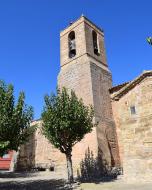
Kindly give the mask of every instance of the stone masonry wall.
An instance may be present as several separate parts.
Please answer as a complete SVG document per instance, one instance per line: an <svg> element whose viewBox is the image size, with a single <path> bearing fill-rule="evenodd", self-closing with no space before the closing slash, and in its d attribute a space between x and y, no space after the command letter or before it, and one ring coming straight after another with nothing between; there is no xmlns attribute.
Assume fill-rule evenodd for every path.
<svg viewBox="0 0 152 190"><path fill-rule="evenodd" d="M113 166L118 166L121 164L120 163L117 138L116 131L115 123L113 117L111 101L109 93L109 89L111 88L111 76L110 72L103 69L93 63L92 62L90 66L91 68L92 90L92 95L93 93L95 115L99 123L97 127L97 134L98 140L99 154L101 153L103 158L108 165Z"/></svg>
<svg viewBox="0 0 152 190"><path fill-rule="evenodd" d="M117 128L118 140L119 144L121 161L123 166L125 180L131 180L135 179L146 180L152 180L152 77L146 77L141 83L136 86L125 95L118 101L113 101L113 107L114 117L116 122ZM135 106L136 110L136 114L131 114L130 110L130 106Z"/></svg>
<svg viewBox="0 0 152 190"><path fill-rule="evenodd" d="M96 135L92 133L91 141L93 144L87 139L85 139L85 143L87 143L96 156L100 153L105 162L109 166L119 166L119 161L120 163L119 156L117 138L115 125L112 114L112 110L111 101L109 93L109 89L111 86L111 74L103 69L99 67L95 64L90 62L88 57L83 57L80 59L88 60L85 64L80 61L80 63L74 62L69 65L63 67L59 76L58 80L59 86L63 87L64 86L69 89L74 89L79 98L82 98L85 104L88 105L90 104L94 106L95 114L95 120L100 123L95 130ZM81 160L84 156L86 149L78 143L81 148L81 152L80 156ZM79 156L76 154L74 158Z"/></svg>
<svg viewBox="0 0 152 190"><path fill-rule="evenodd" d="M20 146L19 150L19 154L17 154L17 161L16 170L29 170L33 167L35 166L35 147L36 149L35 144L35 134L34 134L32 135L31 135L28 141L24 144ZM32 123L35 124L35 122Z"/></svg>
<svg viewBox="0 0 152 190"><path fill-rule="evenodd" d="M84 59L85 61L87 57L85 55L81 57L81 60L79 60L79 63L76 61L63 67L60 72L58 79L59 88L64 86L68 89L70 90L73 89L78 97L83 99L83 102L87 105L93 105L93 100L92 87L90 71L90 67L88 62L84 62ZM93 151L94 156L96 157L98 152L98 148L96 132L96 128L94 128L94 129L91 133L86 135L82 141L76 144L73 150L72 154L73 158L73 162L74 170L76 170L79 166L81 160L85 157L85 153L89 147L91 151ZM81 61L82 59L82 63Z"/></svg>

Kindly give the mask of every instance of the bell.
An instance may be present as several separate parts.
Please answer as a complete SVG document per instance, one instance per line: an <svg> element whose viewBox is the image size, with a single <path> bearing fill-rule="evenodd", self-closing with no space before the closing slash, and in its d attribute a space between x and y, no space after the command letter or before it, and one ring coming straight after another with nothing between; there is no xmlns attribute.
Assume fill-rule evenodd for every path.
<svg viewBox="0 0 152 190"><path fill-rule="evenodd" d="M70 52L71 51L76 49L75 40L71 40L69 44L70 48Z"/></svg>
<svg viewBox="0 0 152 190"><path fill-rule="evenodd" d="M98 48L96 47L94 47L94 52L97 56L99 52L98 53Z"/></svg>
<svg viewBox="0 0 152 190"><path fill-rule="evenodd" d="M75 56L76 54L76 46L75 39L73 39L69 41L69 57L71 58Z"/></svg>
<svg viewBox="0 0 152 190"><path fill-rule="evenodd" d="M97 54L98 54L98 47L96 42L94 42L94 53Z"/></svg>

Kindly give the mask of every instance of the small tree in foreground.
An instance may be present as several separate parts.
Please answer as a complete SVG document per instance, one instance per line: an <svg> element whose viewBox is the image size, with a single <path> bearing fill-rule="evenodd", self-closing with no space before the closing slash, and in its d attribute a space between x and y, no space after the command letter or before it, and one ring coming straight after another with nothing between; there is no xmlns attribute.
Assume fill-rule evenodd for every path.
<svg viewBox="0 0 152 190"><path fill-rule="evenodd" d="M92 121L93 117L93 111L92 107L85 106L80 98L80 101L72 90L70 94L69 95L66 89L67 88L63 88L62 91L58 90L56 95L52 94L51 96L45 96L45 104L43 114L42 112L43 125L42 129L44 134L51 143L63 153L66 155L67 162L68 178L69 182L73 182L73 178L72 159L72 147L78 142L82 140L85 134L91 132L93 125Z"/></svg>
<svg viewBox="0 0 152 190"><path fill-rule="evenodd" d="M8 86L2 81L0 81L0 154L1 156L6 152L10 150L15 150L17 151L20 144L22 144L27 141L28 138L33 131L34 127L30 127L30 122L32 121L33 115L33 111L32 107L29 107L25 105L25 96L23 92L20 93L17 103L15 105L14 94L13 96L14 89L12 85L8 85Z"/></svg>

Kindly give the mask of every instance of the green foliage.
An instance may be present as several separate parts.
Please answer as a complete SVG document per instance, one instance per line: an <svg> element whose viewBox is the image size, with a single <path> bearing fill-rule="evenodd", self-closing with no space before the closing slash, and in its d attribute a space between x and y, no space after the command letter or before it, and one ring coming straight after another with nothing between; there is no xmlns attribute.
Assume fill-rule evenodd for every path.
<svg viewBox="0 0 152 190"><path fill-rule="evenodd" d="M25 103L25 96L23 92L20 93L17 103L15 105L14 94L13 96L14 89L12 85L8 85L8 86L2 81L0 81L0 155L2 155L9 150L17 150L20 144L22 144L28 139L29 135L33 132L34 128L30 127L30 122L32 121L33 117L33 111L32 107L28 107Z"/></svg>
<svg viewBox="0 0 152 190"><path fill-rule="evenodd" d="M148 37L147 40L147 41L151 46L152 44L152 37Z"/></svg>
<svg viewBox="0 0 152 190"><path fill-rule="evenodd" d="M73 91L69 94L66 89L67 88L63 88L62 91L58 90L56 97L53 93L51 96L45 96L45 105L44 110L42 114L43 123L43 127L42 129L44 134L53 145L61 151L61 152L66 154L72 151L72 147L83 138L85 134L91 132L91 131L93 127L92 121L94 114L92 107L85 106L82 101L82 99L79 100Z"/></svg>
<svg viewBox="0 0 152 190"><path fill-rule="evenodd" d="M80 172L78 169L77 172L78 180L82 182L88 182L107 181L111 181L116 179L118 175L123 174L121 173L122 169L119 167L107 167L106 161L99 157L94 157L92 150L91 152L88 146L88 149L85 154L85 158L81 161L80 166Z"/></svg>
<svg viewBox="0 0 152 190"><path fill-rule="evenodd" d="M93 152L91 150L90 152L89 146L87 151L86 151L84 160L81 161L80 166L80 174L79 172L78 179L81 181L89 181L101 178L102 175L100 174L103 172L103 168L101 168L98 162L98 158L94 158Z"/></svg>

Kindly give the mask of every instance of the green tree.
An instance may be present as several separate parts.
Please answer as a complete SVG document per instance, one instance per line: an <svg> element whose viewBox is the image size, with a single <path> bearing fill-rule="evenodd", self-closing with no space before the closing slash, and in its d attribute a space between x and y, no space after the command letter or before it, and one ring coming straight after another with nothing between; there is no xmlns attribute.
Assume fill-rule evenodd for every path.
<svg viewBox="0 0 152 190"><path fill-rule="evenodd" d="M28 138L35 128L31 127L30 126L30 122L32 121L33 117L33 111L32 107L28 107L25 103L25 96L23 92L20 92L20 94L16 103L15 102L13 85L7 85L2 81L0 81L0 154L1 156L6 152L10 150L16 150L17 152L19 145L20 145L27 141Z"/></svg>
<svg viewBox="0 0 152 190"><path fill-rule="evenodd" d="M152 44L152 37L148 37L147 40L147 41L151 46Z"/></svg>
<svg viewBox="0 0 152 190"><path fill-rule="evenodd" d="M69 93L67 92L66 88L61 89L63 90L58 90L56 95L52 94L51 96L45 96L45 103L44 110L42 114L43 125L42 129L43 133L51 143L63 153L65 154L67 162L68 179L70 183L73 182L73 178L72 157L72 148L75 144L83 139L84 135L92 131L93 125L92 120L94 115L93 108L91 107L85 106L81 98L80 100L76 97L74 90Z"/></svg>

